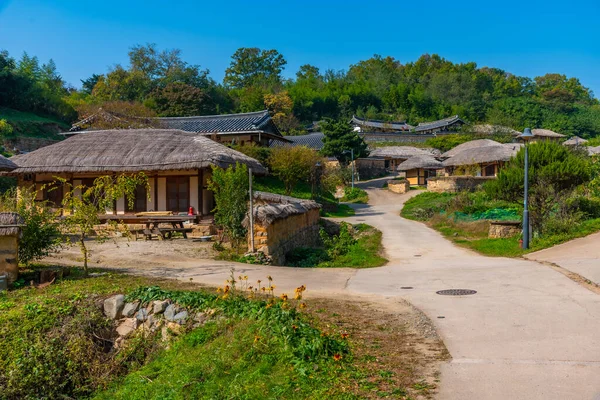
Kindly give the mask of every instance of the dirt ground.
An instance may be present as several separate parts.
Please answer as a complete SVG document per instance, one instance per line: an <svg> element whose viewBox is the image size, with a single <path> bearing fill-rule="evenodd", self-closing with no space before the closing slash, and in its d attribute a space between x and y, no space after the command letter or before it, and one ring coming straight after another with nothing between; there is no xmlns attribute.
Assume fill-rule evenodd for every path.
<svg viewBox="0 0 600 400"><path fill-rule="evenodd" d="M439 371L441 363L450 359L450 355L429 319L422 313L403 300L381 302L363 299L348 300L334 299L309 299L307 303L309 311L324 331L334 330L348 333L355 361L366 368L362 386L354 388L356 393L362 398L391 398L432 399L437 392L439 380Z"/></svg>

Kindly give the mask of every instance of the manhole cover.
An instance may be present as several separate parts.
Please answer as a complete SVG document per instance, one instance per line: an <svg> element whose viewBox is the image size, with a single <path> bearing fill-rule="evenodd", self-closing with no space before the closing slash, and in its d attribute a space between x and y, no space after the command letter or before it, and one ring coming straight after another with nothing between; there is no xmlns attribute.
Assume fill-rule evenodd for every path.
<svg viewBox="0 0 600 400"><path fill-rule="evenodd" d="M477 293L477 291L468 289L449 289L445 290L441 290L436 292L437 294L442 295L455 296L472 295Z"/></svg>
<svg viewBox="0 0 600 400"><path fill-rule="evenodd" d="M403 286L405 287L401 287L401 289L413 289L413 287L409 286Z"/></svg>

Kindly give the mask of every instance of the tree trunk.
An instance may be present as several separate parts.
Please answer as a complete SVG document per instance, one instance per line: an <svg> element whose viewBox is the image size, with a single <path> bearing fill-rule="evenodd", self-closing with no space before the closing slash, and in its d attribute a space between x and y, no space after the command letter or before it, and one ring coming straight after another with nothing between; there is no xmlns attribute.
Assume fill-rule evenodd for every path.
<svg viewBox="0 0 600 400"><path fill-rule="evenodd" d="M82 254L84 258L84 276L87 277L88 275L88 252L87 248L85 244L85 235L82 234L80 237L80 247Z"/></svg>

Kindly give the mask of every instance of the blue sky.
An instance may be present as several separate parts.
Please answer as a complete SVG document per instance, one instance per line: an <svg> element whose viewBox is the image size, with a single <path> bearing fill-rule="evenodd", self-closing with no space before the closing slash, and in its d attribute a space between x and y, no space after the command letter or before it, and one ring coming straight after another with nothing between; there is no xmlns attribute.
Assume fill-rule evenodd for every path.
<svg viewBox="0 0 600 400"><path fill-rule="evenodd" d="M387 1L381 0L359 1L290 0L272 1L199 1L67 0L44 1L26 0L0 0L0 49L6 49L15 57L26 51L44 61L52 57L66 81L78 88L80 79L103 72L116 63L126 64L128 47L138 43L155 43L161 48L181 48L186 61L210 69L212 77L220 81L234 51L240 47L274 48L281 52L288 62L284 75L293 76L300 65L310 63L322 69L347 69L349 65L377 54L390 55L403 62L415 61L422 53L437 53L454 62L476 61L479 66L498 67L519 75L534 77L550 71L577 77L600 97L600 4L598 0L545 1L513 0L493 2L469 1Z"/></svg>

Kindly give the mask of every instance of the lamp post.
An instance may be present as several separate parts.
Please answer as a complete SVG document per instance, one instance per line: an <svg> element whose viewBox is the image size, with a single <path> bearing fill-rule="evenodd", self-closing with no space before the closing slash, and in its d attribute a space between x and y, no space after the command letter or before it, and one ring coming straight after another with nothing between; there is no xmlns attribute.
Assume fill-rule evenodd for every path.
<svg viewBox="0 0 600 400"><path fill-rule="evenodd" d="M534 136L529 128L525 128L523 133L519 137L524 141L525 145L524 168L524 200L523 223L523 240L522 249L529 249L529 238L530 234L529 229L529 221L528 198L528 185L529 187L528 172L529 168L528 161L528 143Z"/></svg>
<svg viewBox="0 0 600 400"><path fill-rule="evenodd" d="M351 154L351 158L352 176L352 181L351 186L353 190L354 188L354 179L355 173L354 160L354 156L353 149L349 149L351 150L345 150L341 153L344 154L350 153Z"/></svg>

